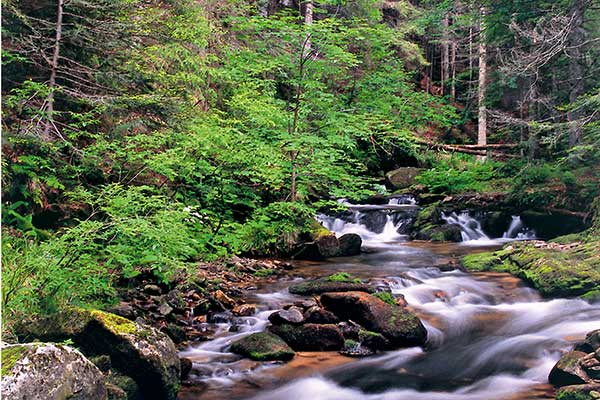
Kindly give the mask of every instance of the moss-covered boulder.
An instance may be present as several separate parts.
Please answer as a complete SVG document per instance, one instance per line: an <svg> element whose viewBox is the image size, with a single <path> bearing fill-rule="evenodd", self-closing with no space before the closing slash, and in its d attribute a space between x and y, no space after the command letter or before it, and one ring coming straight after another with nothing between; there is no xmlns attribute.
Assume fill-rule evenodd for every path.
<svg viewBox="0 0 600 400"><path fill-rule="evenodd" d="M87 355L95 355L106 354L110 355L113 367L134 379L145 394L152 398L175 399L179 388L180 363L175 346L168 336L151 327L141 325L116 315L96 310L87 310L74 308L62 312L22 323L17 328L19 336L30 340L37 339L44 341L59 341L70 339Z"/></svg>
<svg viewBox="0 0 600 400"><path fill-rule="evenodd" d="M270 332L282 338L290 347L296 351L323 351L340 350L344 343L344 338L340 330L336 325L330 324L309 324L300 325L293 325L287 324L268 327Z"/></svg>
<svg viewBox="0 0 600 400"><path fill-rule="evenodd" d="M494 271L507 272L519 277L529 283L544 296L551 297L578 296L587 297L597 291L600 280L600 241L578 242L570 244L550 243L537 241L533 242L512 243L506 246L502 250L469 255L462 259L462 266L471 271Z"/></svg>
<svg viewBox="0 0 600 400"><path fill-rule="evenodd" d="M600 399L600 383L594 383L596 384L573 385L561 387L556 393L556 400L596 400Z"/></svg>
<svg viewBox="0 0 600 400"><path fill-rule="evenodd" d="M315 280L307 281L291 285L288 289L291 294L306 295L321 294L327 292L363 291L362 292L372 293L375 291L373 287L364 283L359 279L357 279L346 273L340 272L324 278L320 278Z"/></svg>
<svg viewBox="0 0 600 400"><path fill-rule="evenodd" d="M570 351L562 356L555 366L552 369L549 375L549 382L558 387L562 386L583 384L589 382L589 378L580 365L580 360L586 356L586 353L575 351Z"/></svg>
<svg viewBox="0 0 600 400"><path fill-rule="evenodd" d="M107 391L102 372L78 351L70 347L51 343L30 343L6 346L1 349L2 367L2 377L0 385L0 394L3 399L18 400L40 399L67 400L107 400Z"/></svg>
<svg viewBox="0 0 600 400"><path fill-rule="evenodd" d="M427 332L421 321L412 313L404 308L389 304L374 296L363 292L341 292L337 293L323 293L320 300L322 305L341 319L354 321L371 331L382 334L390 343L394 347L400 347L422 345L426 342Z"/></svg>
<svg viewBox="0 0 600 400"><path fill-rule="evenodd" d="M417 215L411 227L410 238L413 240L428 240L440 242L444 241L459 242L462 240L461 229L456 225L447 224L442 217L442 210L439 205L439 204L435 203L421 209Z"/></svg>
<svg viewBox="0 0 600 400"><path fill-rule="evenodd" d="M232 352L250 358L254 360L263 361L279 360L286 361L292 359L296 353L281 338L273 334L266 332L261 332L252 334L241 339L231 345L230 350Z"/></svg>

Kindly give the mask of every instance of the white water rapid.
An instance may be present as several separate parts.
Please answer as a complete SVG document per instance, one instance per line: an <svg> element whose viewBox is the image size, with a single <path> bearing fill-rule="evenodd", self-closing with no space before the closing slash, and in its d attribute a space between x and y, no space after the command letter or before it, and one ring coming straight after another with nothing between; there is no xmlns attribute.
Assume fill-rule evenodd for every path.
<svg viewBox="0 0 600 400"><path fill-rule="evenodd" d="M262 287L247 299L259 305L256 316L234 318L220 324L206 324L216 330L215 339L190 348L181 354L194 360L192 379L203 389L182 399L331 400L537 400L553 398L552 388L547 383L548 373L557 360L588 332L600 328L600 304L576 299L542 299L535 290L528 288L518 279L504 273L487 273L469 274L452 268L444 254L462 254L476 251L471 247L454 244L412 246L399 232L403 219L390 213L377 220L380 226L375 232L367 228L377 218L364 219L363 209L344 219L321 216L320 221L338 235L354 231L361 236L369 253L321 263L299 263L294 270L295 275L306 277L325 276L342 270L389 290L396 296L402 295L423 321L428 331L427 346L399 349L360 359L348 359L329 365L322 353L302 353L288 364L251 362L228 352L228 346L240 337L266 328L268 314L300 298L289 294L286 289L293 281L285 280ZM478 224L465 214L446 216L467 231L467 241L487 237ZM514 239L524 232L521 220L514 216L504 239ZM307 367L308 360L315 361Z"/></svg>

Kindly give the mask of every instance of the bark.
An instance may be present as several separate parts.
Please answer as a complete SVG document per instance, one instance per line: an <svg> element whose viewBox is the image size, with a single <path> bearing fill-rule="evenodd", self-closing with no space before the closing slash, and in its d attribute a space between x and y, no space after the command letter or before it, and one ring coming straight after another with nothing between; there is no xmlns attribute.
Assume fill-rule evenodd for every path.
<svg viewBox="0 0 600 400"><path fill-rule="evenodd" d="M313 23L313 1L311 0L307 0L305 3L305 10L304 23L307 27ZM308 33L304 48L305 55L309 54L312 48L312 46L310 38L310 33Z"/></svg>
<svg viewBox="0 0 600 400"><path fill-rule="evenodd" d="M53 118L54 108L54 95L56 87L56 81L60 52L60 44L62 36L64 5L64 0L58 0L57 9L57 18L55 32L55 39L52 58L50 61L50 77L48 85L49 89L49 93L46 99L46 108L47 118L42 136L43 140L50 140L50 131L54 126Z"/></svg>
<svg viewBox="0 0 600 400"><path fill-rule="evenodd" d="M487 85L487 47L484 36L485 28L484 24L485 8L481 6L480 13L480 23L479 52L479 75L478 98L478 145L487 145L487 112L485 100Z"/></svg>
<svg viewBox="0 0 600 400"><path fill-rule="evenodd" d="M582 65L582 54L581 45L585 40L585 32L583 28L584 15L586 6L586 0L575 0L573 6L573 27L569 39L569 43L570 49L568 53L569 57L569 69L570 85L569 100L571 104L576 102L579 97L584 93L584 69ZM568 111L567 116L569 124L569 146L572 147L579 144L581 136L581 127L578 121L580 115L575 111Z"/></svg>
<svg viewBox="0 0 600 400"><path fill-rule="evenodd" d="M450 63L449 50L449 41L448 37L449 19L447 13L442 20L442 28L441 57L441 93L443 96L446 92L446 86L449 80L449 67Z"/></svg>

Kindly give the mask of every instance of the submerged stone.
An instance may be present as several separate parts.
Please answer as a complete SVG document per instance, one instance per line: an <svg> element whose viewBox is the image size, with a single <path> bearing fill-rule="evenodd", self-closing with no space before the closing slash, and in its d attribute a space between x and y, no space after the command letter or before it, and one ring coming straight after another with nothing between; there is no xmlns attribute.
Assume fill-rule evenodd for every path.
<svg viewBox="0 0 600 400"><path fill-rule="evenodd" d="M230 351L258 361L280 360L285 361L292 359L295 353L286 342L276 335L266 332L262 332L252 334L241 339L231 345Z"/></svg>

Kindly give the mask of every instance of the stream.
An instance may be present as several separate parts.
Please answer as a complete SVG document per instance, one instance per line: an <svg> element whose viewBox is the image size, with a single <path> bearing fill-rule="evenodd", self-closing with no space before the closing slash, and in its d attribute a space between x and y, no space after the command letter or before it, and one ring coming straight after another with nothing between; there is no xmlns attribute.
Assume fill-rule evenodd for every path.
<svg viewBox="0 0 600 400"><path fill-rule="evenodd" d="M179 398L183 400L225 399L348 400L360 399L377 400L435 400L552 399L554 390L547 382L548 373L563 352L568 350L588 332L600 328L600 305L577 299L543 299L536 291L525 286L519 279L503 273L465 273L455 268L457 256L501 246L512 240L525 240L535 237L535 233L525 227L516 215L501 238L490 238L484 233L478 221L464 213L444 216L447 222L459 225L463 234L463 243L410 242L400 233L417 206L409 199L394 199L387 205L348 205L351 211L343 218L320 216L319 221L338 235L351 232L359 234L363 240L363 253L358 256L332 259L322 262L298 262L287 277L262 285L246 294L246 301L258 305L254 316L234 318L228 315L217 316L206 328L214 331L214 339L186 349L180 354L193 360L194 366L190 379L194 385L183 387ZM267 328L269 314L287 304L303 299L286 291L289 285L303 279L324 276L343 271L404 296L413 311L421 318L428 331L427 346L400 349L365 358L349 358L334 352L301 352L289 363L251 361L228 352L228 346L239 338ZM371 212L371 222L363 219Z"/></svg>

